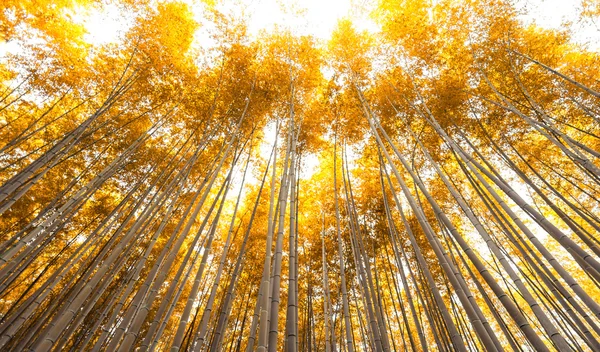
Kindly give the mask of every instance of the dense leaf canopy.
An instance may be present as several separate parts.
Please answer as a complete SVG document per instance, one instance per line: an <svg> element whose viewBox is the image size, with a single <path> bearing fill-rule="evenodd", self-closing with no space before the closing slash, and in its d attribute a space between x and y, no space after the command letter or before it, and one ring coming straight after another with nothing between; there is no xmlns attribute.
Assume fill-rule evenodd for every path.
<svg viewBox="0 0 600 352"><path fill-rule="evenodd" d="M510 0L379 0L368 13L378 29L365 32L350 19L341 19L327 41L296 33L291 26L250 34L245 17L220 2L101 0L19 1L0 1L0 333L1 351L148 351L300 351L571 351L600 350L600 70L600 53L573 41L570 29L548 30L526 22ZM118 13L124 24L117 39L106 43L89 42L80 13ZM584 0L577 21L600 21L600 3Z"/></svg>

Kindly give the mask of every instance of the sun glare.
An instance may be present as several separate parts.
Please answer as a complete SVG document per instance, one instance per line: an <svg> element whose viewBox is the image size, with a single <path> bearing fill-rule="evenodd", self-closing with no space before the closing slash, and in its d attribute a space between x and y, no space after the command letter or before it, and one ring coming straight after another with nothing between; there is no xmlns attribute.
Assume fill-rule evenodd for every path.
<svg viewBox="0 0 600 352"><path fill-rule="evenodd" d="M328 40L338 21L344 18L350 18L357 29L378 32L378 27L369 14L377 4L376 0L252 0L217 0L217 8L224 13L245 19L248 26L248 32L251 37L255 37L262 31L269 32L276 28L289 30L299 35L309 35L324 41ZM100 10L96 9L75 13L73 17L76 22L84 24L87 31L85 38L90 44L99 45L118 41L121 36L133 24L133 18L129 18L119 9L109 4ZM559 0L516 0L516 7L522 11L521 21L549 29L558 29L570 19L577 17L577 13L580 9L569 1ZM597 50L600 45L600 29L596 23L570 23L572 36L575 42L588 45L592 49ZM182 0L189 4L202 28L205 6L198 0ZM201 42L211 44L201 29L197 35Z"/></svg>
<svg viewBox="0 0 600 352"><path fill-rule="evenodd" d="M270 31L276 28L289 30L301 35L309 35L322 40L327 40L330 36L338 21L343 18L350 18L359 30L375 31L378 26L370 19L369 14L374 2L370 0L357 1L353 0L306 0L302 1L262 0L243 1L237 0L226 0L217 2L217 8L224 13L245 19L248 26L248 33L253 37L257 36L261 31ZM95 10L76 13L73 17L76 22L84 24L88 33L84 38L92 44L97 45L118 41L121 34L125 32L131 25L131 20L123 16L120 9L108 4L101 10ZM197 0L185 0L190 6L198 21L202 23L204 5Z"/></svg>
<svg viewBox="0 0 600 352"><path fill-rule="evenodd" d="M325 40L329 38L338 21L343 18L351 18L359 29L373 30L377 27L368 17L368 11L371 7L373 1L333 0L308 0L300 1L256 0L248 3L247 12L249 16L249 30L251 34L255 34L262 30L269 30L275 27L288 28L299 34L306 35L311 35L317 38Z"/></svg>

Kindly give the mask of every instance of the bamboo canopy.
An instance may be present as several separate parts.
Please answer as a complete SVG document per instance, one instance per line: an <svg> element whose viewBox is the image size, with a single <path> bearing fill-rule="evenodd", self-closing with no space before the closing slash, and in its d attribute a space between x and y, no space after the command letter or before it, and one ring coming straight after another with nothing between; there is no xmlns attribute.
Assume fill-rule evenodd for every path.
<svg viewBox="0 0 600 352"><path fill-rule="evenodd" d="M558 29L546 29L525 21L517 5L505 0L468 1L378 0L365 11L377 29L363 30L353 18L340 19L327 40L286 27L251 33L247 19L228 1L5 1L0 3L0 351L348 351L600 351L600 70L600 51L577 42L569 23ZM114 13L123 19L114 42L91 43L77 13ZM600 21L600 3L584 0L572 22Z"/></svg>

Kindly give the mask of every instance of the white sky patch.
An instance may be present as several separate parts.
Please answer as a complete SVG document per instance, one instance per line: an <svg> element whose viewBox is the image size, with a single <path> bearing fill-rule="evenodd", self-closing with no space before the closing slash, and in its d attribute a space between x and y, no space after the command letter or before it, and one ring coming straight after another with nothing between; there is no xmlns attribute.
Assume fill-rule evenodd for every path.
<svg viewBox="0 0 600 352"><path fill-rule="evenodd" d="M247 19L248 29L251 38L255 38L261 31L271 31L277 28L290 30L297 35L311 35L323 41L329 39L339 20L346 18L351 19L357 29L378 32L378 26L369 16L370 11L376 6L377 0L221 0L216 8L235 17ZM534 23L542 28L553 29L563 28L569 23L574 43L585 45L592 50L600 50L600 27L592 21L578 21L582 3L578 0L515 0L515 6L525 13L519 17L526 23ZM88 32L84 38L93 45L98 45L117 42L133 23L133 19L123 14L123 10L112 3L99 8L94 7L89 10L81 8L72 13L75 22L84 24ZM196 43L202 47L210 47L217 44L208 36L204 14L205 6L198 0L182 0L188 3L200 25L200 29L196 35Z"/></svg>
<svg viewBox="0 0 600 352"><path fill-rule="evenodd" d="M16 41L7 41L9 42L4 41L0 41L0 60L8 55L16 53L20 50L20 43Z"/></svg>
<svg viewBox="0 0 600 352"><path fill-rule="evenodd" d="M319 170L320 162L318 156L314 154L310 153L303 156L302 163L302 167L300 175L302 179L309 179Z"/></svg>
<svg viewBox="0 0 600 352"><path fill-rule="evenodd" d="M365 6L357 6L357 1L347 0L329 0L325 1L319 0L288 1L266 0L254 0L247 6L250 17L249 23L249 32L254 35L261 30L269 30L277 27L288 28L301 35L311 35L319 39L327 40L336 26L338 21L343 18L351 18L359 28L363 27L364 29L376 26L359 10Z"/></svg>
<svg viewBox="0 0 600 352"><path fill-rule="evenodd" d="M567 25L570 29L572 42L586 46L589 50L600 51L600 28L596 22L588 20L582 21L578 19L582 9L580 0L515 0L516 8L522 10L526 13L519 17L527 24L535 24L540 27L548 29L563 29Z"/></svg>
<svg viewBox="0 0 600 352"><path fill-rule="evenodd" d="M76 23L83 24L87 32L84 36L85 41L93 45L101 45L118 42L127 31L133 24L133 18L123 11L123 9L113 4L108 4L101 7L92 7L88 9L81 7L76 8L71 15Z"/></svg>
<svg viewBox="0 0 600 352"><path fill-rule="evenodd" d="M268 160L272 151L273 146L275 142L276 134L276 124L273 122L269 123L263 128L264 140L260 147L260 154L263 159ZM280 137L277 142L279 147L286 142L283 140Z"/></svg>
<svg viewBox="0 0 600 352"><path fill-rule="evenodd" d="M261 31L269 32L275 29L290 30L297 35L311 35L318 39L325 40L329 39L339 20L346 18L350 18L358 29L376 31L377 26L369 17L369 12L375 4L374 0L255 0L248 1L234 0L220 2L217 8L225 13L231 13L238 17L247 19L248 31L251 38L255 38Z"/></svg>

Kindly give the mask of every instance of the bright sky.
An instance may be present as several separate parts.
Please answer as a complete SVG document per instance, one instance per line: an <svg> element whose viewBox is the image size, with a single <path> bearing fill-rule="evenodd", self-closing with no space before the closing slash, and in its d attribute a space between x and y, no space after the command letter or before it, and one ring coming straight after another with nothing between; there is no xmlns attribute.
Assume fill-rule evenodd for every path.
<svg viewBox="0 0 600 352"><path fill-rule="evenodd" d="M107 5L104 11L98 12L90 12L76 15L75 20L79 19L85 26L88 32L84 39L90 43L99 45L117 41L120 35L124 34L132 24L132 22L121 16L119 9L113 5Z"/></svg>
<svg viewBox="0 0 600 352"><path fill-rule="evenodd" d="M233 13L241 17L248 18L248 27L250 35L255 36L262 30L268 31L276 27L292 29L296 33L303 35L311 35L324 40L328 39L339 19L350 17L359 29L375 30L376 26L368 17L368 10L374 1L368 0L251 0L247 1L239 0L221 1L217 8L225 13ZM132 23L122 17L114 5L108 5L105 11L84 13L75 15L76 20L84 23L88 31L86 40L94 44L102 44L117 41L119 37ZM182 0L190 4L192 10L197 9L201 12L202 5L195 0ZM198 12L196 18L201 23L202 15Z"/></svg>
<svg viewBox="0 0 600 352"><path fill-rule="evenodd" d="M252 34L256 33L260 30L272 28L276 26L293 28L296 33L310 35L324 40L329 38L338 21L345 17L350 17L359 29L376 29L375 24L368 19L368 10L373 2L369 0L304 0L300 1L254 0L249 2L247 13L250 15L249 27Z"/></svg>
<svg viewBox="0 0 600 352"><path fill-rule="evenodd" d="M328 39L338 20L348 16L358 29L376 31L377 27L368 16L369 11L376 4L377 0L221 0L219 7L226 12L233 12L248 19L249 31L251 35L256 35L262 30L270 30L276 26L292 29L295 33L314 36L323 40ZM75 22L84 23L88 32L85 38L88 42L98 45L118 41L120 36L126 32L132 23L132 18L123 17L115 5L107 5L103 11L82 11L73 15ZM525 10L526 14L520 17L527 23L534 23L545 28L560 28L563 23L576 20L580 9L581 0L513 0L518 8ZM577 22L572 23L573 41L589 45L589 49L600 50L600 22L587 21L583 23ZM10 43L0 43L0 55L15 50ZM182 0L201 12L202 5L196 0ZM198 39L205 44L207 36L201 29L198 34ZM196 19L202 22L202 16L198 14Z"/></svg>
<svg viewBox="0 0 600 352"><path fill-rule="evenodd" d="M589 45L589 49L600 51L600 28L597 23L591 21L579 22L576 20L581 10L581 0L516 0L517 6L524 9L528 14L521 18L528 23L534 23L541 27L559 29L563 23L571 22L572 34L572 39L577 43Z"/></svg>
<svg viewBox="0 0 600 352"><path fill-rule="evenodd" d="M292 29L296 34L311 35L324 40L328 39L338 20L349 16L358 28L376 31L378 27L368 18L368 13L377 0L230 0L221 1L219 8L225 12L232 12L249 19L248 23L250 35L255 35L262 30L270 30L276 26ZM521 18L526 22L533 23L545 28L560 28L563 23L577 19L580 8L580 0L515 0L517 8L522 8L528 13ZM95 44L100 44L116 41L121 33L127 30L130 24L128 20L121 17L114 5L108 5L106 11L78 15L81 22L85 22L89 33L86 39ZM600 49L600 28L592 22L572 24L574 40L580 43L589 43L593 49ZM192 8L200 9L202 7L194 0L183 0L190 4ZM196 16L200 20L202 16Z"/></svg>

